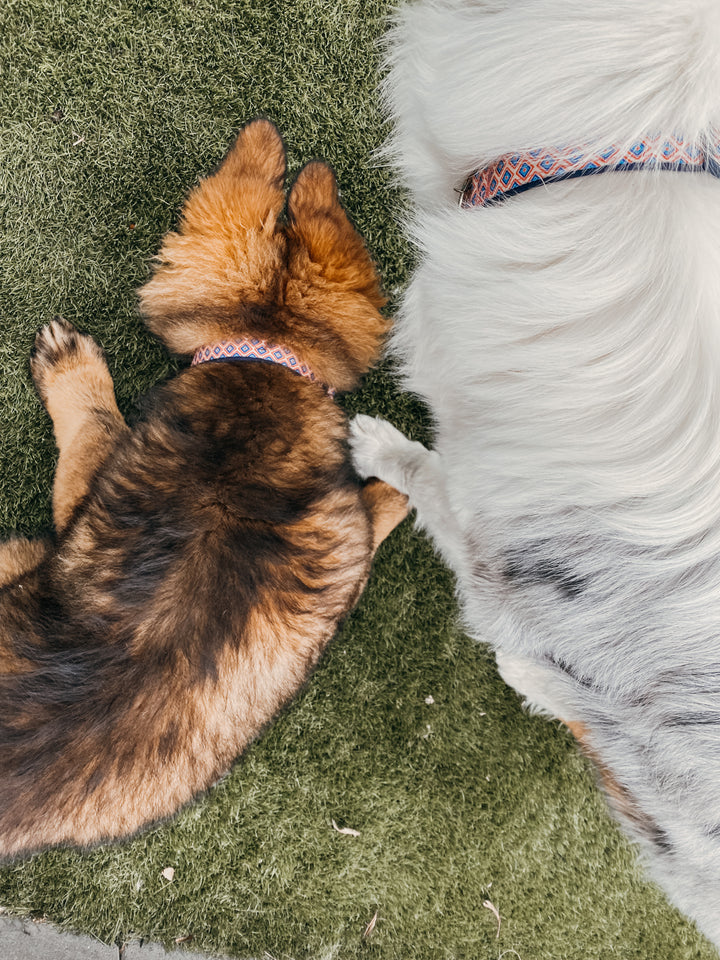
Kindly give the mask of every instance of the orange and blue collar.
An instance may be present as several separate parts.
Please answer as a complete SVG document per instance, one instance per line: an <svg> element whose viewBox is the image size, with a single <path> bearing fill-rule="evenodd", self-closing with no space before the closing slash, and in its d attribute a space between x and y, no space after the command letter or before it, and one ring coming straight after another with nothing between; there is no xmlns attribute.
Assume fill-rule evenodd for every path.
<svg viewBox="0 0 720 960"><path fill-rule="evenodd" d="M612 170L623 171L655 169L694 172L706 172L720 179L720 142L714 132L713 137L704 147L680 137L652 137L634 142L628 149L614 146L599 150L589 150L582 148L539 149L505 155L486 168L478 170L470 177L462 191L460 202L460 208L491 205L536 186L606 172Z"/></svg>
<svg viewBox="0 0 720 960"><path fill-rule="evenodd" d="M239 339L223 340L211 345L199 348L193 356L191 367L206 362L221 362L258 361L278 364L313 382L319 382L314 372L288 348L259 338L248 337ZM322 384L329 396L334 396L335 390Z"/></svg>

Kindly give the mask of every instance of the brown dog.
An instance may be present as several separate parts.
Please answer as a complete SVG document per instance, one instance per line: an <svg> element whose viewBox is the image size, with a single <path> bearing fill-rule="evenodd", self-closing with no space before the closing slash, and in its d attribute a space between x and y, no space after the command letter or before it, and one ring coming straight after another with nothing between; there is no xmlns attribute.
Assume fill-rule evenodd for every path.
<svg viewBox="0 0 720 960"><path fill-rule="evenodd" d="M57 844L88 844L129 834L170 814L212 783L303 684L341 620L355 604L366 581L374 549L406 513L406 499L378 480L362 487L348 462L346 419L322 386L348 391L375 360L386 327L376 273L365 247L339 204L334 176L328 166L314 161L303 169L288 196L287 223L283 223L285 157L281 140L272 123L258 120L244 128L220 169L190 194L179 231L166 237L155 276L140 293L149 326L173 352L186 355L230 341L271 343L305 374L268 362L207 362L188 368L158 392L144 421L131 432L120 417L104 358L94 341L58 319L38 333L32 375L54 424L59 459L53 494L55 541L11 541L0 547L0 856L5 858Z"/></svg>

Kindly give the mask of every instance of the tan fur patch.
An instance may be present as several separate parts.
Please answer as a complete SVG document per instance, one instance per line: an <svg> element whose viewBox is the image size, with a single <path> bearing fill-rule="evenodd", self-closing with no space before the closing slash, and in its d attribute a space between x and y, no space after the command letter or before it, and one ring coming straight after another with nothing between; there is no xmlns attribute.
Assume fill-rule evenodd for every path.
<svg viewBox="0 0 720 960"><path fill-rule="evenodd" d="M362 497L370 513L373 533L373 553L395 527L407 516L409 510L408 497L376 478L372 478L366 482L362 492Z"/></svg>
<svg viewBox="0 0 720 960"><path fill-rule="evenodd" d="M41 563L47 555L50 545L48 541L43 539L31 540L19 538L0 544L0 588L4 587L31 571Z"/></svg>

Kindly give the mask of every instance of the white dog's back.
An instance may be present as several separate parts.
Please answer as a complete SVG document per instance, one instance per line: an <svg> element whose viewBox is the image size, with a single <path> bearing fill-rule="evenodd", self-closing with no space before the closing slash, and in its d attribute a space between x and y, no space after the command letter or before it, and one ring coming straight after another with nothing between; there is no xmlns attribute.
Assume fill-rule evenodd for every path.
<svg viewBox="0 0 720 960"><path fill-rule="evenodd" d="M691 139L720 123L720 4L710 0L608 0L600 5L582 0L424 0L401 7L388 42L390 73L383 92L394 123L393 155L416 199L426 207L448 197L470 171L508 152L570 142L605 145L609 142L630 142L653 131L681 131Z"/></svg>
<svg viewBox="0 0 720 960"><path fill-rule="evenodd" d="M677 134L707 144L720 128L720 4L698 0L589 3L570 0L426 0L401 10L392 38L386 95L398 130L391 146L412 194L411 229L420 250L420 264L408 290L393 341L407 387L428 401L437 428L435 453L409 443L386 425L361 419L354 428L357 465L407 491L422 521L456 572L466 620L473 635L494 644L502 674L538 708L558 715L584 732L586 747L603 762L613 805L648 853L652 871L675 902L720 946L720 438L720 184L710 174L652 170L607 174L542 186L487 208L458 209L458 190L472 170L511 151L561 145L627 145L640 136Z"/></svg>

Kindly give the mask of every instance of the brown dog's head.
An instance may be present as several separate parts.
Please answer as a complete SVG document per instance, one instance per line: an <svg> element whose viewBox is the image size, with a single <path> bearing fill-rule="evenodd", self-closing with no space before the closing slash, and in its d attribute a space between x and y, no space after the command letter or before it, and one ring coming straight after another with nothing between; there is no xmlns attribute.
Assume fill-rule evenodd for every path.
<svg viewBox="0 0 720 960"><path fill-rule="evenodd" d="M152 279L139 292L148 327L175 353L192 354L201 346L249 335L280 343L292 349L310 365L322 381L343 390L353 387L377 356L388 323L378 311L384 302L373 262L339 202L335 176L328 165L314 160L301 171L288 196L286 221L281 220L284 204L285 150L277 130L269 121L257 120L244 127L218 171L193 190L185 205L178 231L167 234L158 256L159 264Z"/></svg>

